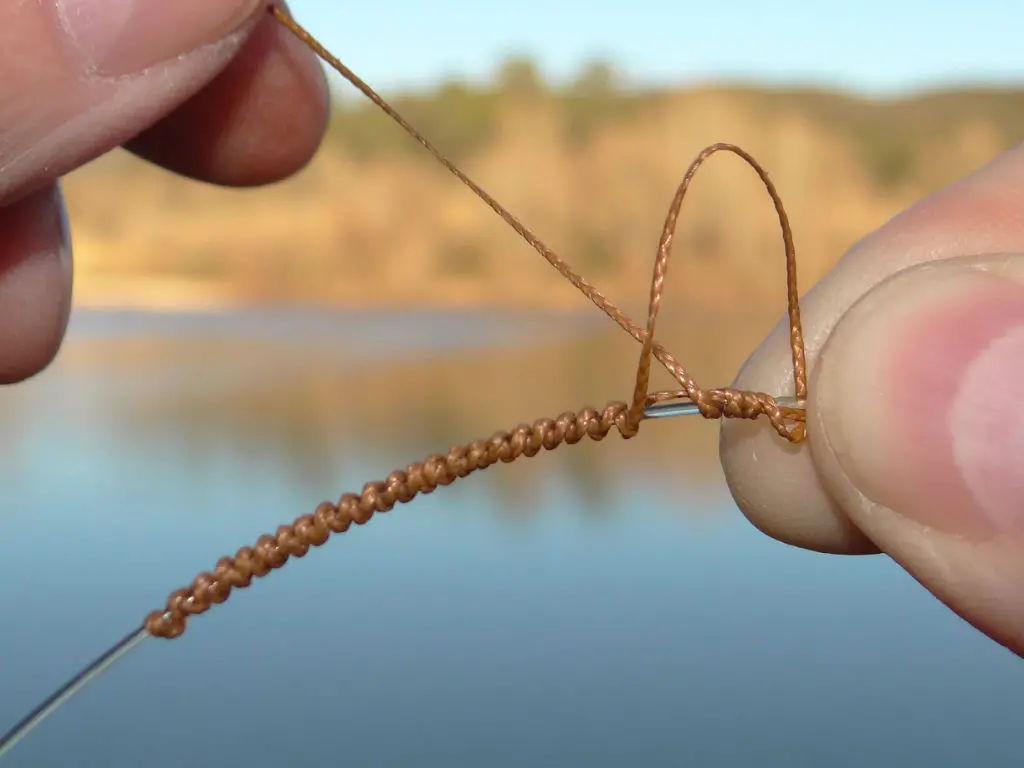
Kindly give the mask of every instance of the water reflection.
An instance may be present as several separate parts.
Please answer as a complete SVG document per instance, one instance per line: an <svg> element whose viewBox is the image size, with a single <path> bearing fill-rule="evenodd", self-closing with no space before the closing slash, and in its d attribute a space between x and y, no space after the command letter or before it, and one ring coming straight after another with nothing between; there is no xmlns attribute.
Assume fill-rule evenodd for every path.
<svg viewBox="0 0 1024 768"><path fill-rule="evenodd" d="M588 443L494 469L374 520L200 618L180 642L151 641L19 747L9 765L615 765L1016 765L1024 674L1017 660L964 626L884 559L835 559L792 550L761 537L740 519L721 484L714 426L697 420L648 424L638 439ZM357 318L306 317L272 312L256 318L80 317L60 362L30 385L0 392L0 478L7 545L0 566L0 602L9 617L0 633L0 725L12 722L80 664L136 624L176 586L264 532L401 465L516 423L628 395L636 351L627 338L567 317L553 331L509 317ZM665 334L707 382L725 382L770 319L732 327L723 344Z"/></svg>
<svg viewBox="0 0 1024 768"><path fill-rule="evenodd" d="M405 463L537 418L629 396L636 350L628 337L597 331L572 315L542 335L501 317L495 322L441 319L433 333L418 319L409 320L412 339L402 339L393 319L383 315L379 328L366 318L334 317L333 324L342 330L334 340L322 335L329 318L315 317L308 330L293 317L261 318L262 335L230 316L180 319L125 314L120 319L88 315L79 320L57 365L30 386L4 393L0 411L6 431L23 437L8 446L12 450L46 425L25 421L43 401L62 430L72 423L95 439L102 435L123 445L144 446L148 453L178 457L195 473L225 451L258 470L280 472L298 484L336 494L340 467L351 466L356 455L382 478L396 460ZM618 468L654 476L668 472L659 482L686 485L718 470L712 424L647 425L643 438L623 447L617 439L559 449L565 460L519 469L518 465L479 479L517 507L552 471L575 482L576 490L597 502ZM443 340L431 348L415 346L426 338ZM362 325L361 334L352 334L353 321Z"/></svg>

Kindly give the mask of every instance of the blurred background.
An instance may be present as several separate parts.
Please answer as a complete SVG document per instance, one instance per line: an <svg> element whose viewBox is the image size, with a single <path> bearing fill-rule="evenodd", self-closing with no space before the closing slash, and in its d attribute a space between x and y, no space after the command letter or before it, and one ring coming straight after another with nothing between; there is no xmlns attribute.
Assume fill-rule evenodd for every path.
<svg viewBox="0 0 1024 768"><path fill-rule="evenodd" d="M583 444L485 472L356 529L201 618L176 642L150 641L46 724L11 755L10 765L267 765L1019 765L1021 662L964 625L885 558L832 558L786 548L751 529L729 498L717 461L716 424L648 423L636 440ZM76 256L76 302L67 343L55 364L32 382L0 392L0 511L14 531L1 561L0 731L165 600L167 593L263 533L417 459L540 417L629 397L638 350L490 212L372 106L335 78L336 110L318 158L292 180L257 190L223 190L175 177L117 151L65 179ZM1024 138L1024 57L1015 56L1022 13L1005 2L808 4L789 11L761 3L665 4L387 2L357 6L292 0L294 15L476 179L621 306L642 317L659 229L676 185L697 151L715 140L741 144L769 170L793 222L804 291L851 245L910 203L979 167ZM725 155L701 172L684 208L659 336L707 385L724 385L783 312L782 245L770 202L751 170ZM690 332L711 322L720 338Z"/></svg>

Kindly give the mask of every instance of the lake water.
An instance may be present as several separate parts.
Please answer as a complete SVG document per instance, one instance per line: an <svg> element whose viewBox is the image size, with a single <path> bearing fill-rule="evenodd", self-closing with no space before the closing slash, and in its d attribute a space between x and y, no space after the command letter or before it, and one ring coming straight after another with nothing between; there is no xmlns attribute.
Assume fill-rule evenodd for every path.
<svg viewBox="0 0 1024 768"><path fill-rule="evenodd" d="M962 623L885 558L835 558L795 550L766 538L749 526L731 502L717 465L715 424L677 420L647 424L636 440L583 444L476 475L354 529L196 619L178 641L149 640L30 735L8 756L8 766L580 766L1020 766L1024 663ZM499 314L347 315L269 311L206 317L76 313L69 343L52 369L26 385L0 391L0 518L6 527L0 569L0 731L8 727L73 672L135 626L174 589L259 535L415 460L523 421L629 395L636 348L586 319L539 320ZM747 350L710 347L693 352L707 382L725 383ZM764 327L733 335L752 344Z"/></svg>

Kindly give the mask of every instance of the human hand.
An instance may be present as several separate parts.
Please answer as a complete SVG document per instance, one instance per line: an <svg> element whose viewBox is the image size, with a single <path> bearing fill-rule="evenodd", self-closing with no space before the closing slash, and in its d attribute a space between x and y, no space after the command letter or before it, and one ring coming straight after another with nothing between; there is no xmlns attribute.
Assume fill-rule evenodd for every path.
<svg viewBox="0 0 1024 768"><path fill-rule="evenodd" d="M768 535L806 549L858 555L883 551L968 622L1017 653L1024 656L1024 144L970 176L913 206L853 247L832 272L807 295L802 304L809 365L808 439L802 447L785 443L765 424L733 421L723 426L720 454L733 497L749 520ZM748 360L734 386L779 393L792 376L787 327L780 325Z"/></svg>
<svg viewBox="0 0 1024 768"><path fill-rule="evenodd" d="M70 311L72 274L68 233L57 179L118 145L178 173L217 184L243 186L263 184L292 174L310 160L324 133L329 104L325 80L316 57L265 12L265 0L51 0L5 4L0 31L0 238L0 383L16 382L37 373L52 360L62 340Z"/></svg>

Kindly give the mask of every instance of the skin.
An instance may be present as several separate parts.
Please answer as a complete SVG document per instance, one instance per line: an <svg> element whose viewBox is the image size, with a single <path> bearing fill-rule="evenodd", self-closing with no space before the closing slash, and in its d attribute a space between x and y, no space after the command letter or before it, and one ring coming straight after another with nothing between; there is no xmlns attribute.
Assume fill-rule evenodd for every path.
<svg viewBox="0 0 1024 768"><path fill-rule="evenodd" d="M174 172L217 184L243 187L264 184L292 175L312 158L326 129L330 97L316 57L271 18L263 5L255 4L226 30L223 19L238 11L233 0L181 0L160 6L174 12L139 14L123 27L120 56L100 58L108 75L82 47L54 2L21 2L5 8L0 33L0 205L0 383L15 383L38 373L54 358L64 334L70 309L72 286L71 248L58 178L119 145ZM123 39L136 36L146 44L126 51ZM100 10L125 4L98 0ZM145 62L150 51L158 52L163 61ZM143 69L129 71L143 61Z"/></svg>
<svg viewBox="0 0 1024 768"><path fill-rule="evenodd" d="M826 278L807 293L802 305L810 369L807 442L789 446L762 422L724 424L719 450L732 494L749 521L769 535L794 546L841 555L887 553L933 594L977 628L1020 655L1024 653L1024 417L1024 159L1024 145L1002 155L982 169L914 205L853 246ZM734 385L783 394L791 376L786 326L780 324L747 361Z"/></svg>
<svg viewBox="0 0 1024 768"><path fill-rule="evenodd" d="M854 246L802 303L811 375L807 441L798 447L784 443L765 423L728 422L722 426L721 456L731 490L742 512L763 532L791 545L838 554L887 554L967 621L1019 654L1024 653L1024 483L1018 457L1024 450L1024 258L1024 218L1024 148L1018 148L951 187L920 202ZM146 12L106 18L131 6L120 0L9 3L0 30L0 306L0 383L19 383L44 369L56 354L66 329L72 289L71 251L58 178L119 145L176 173L221 185L259 185L287 177L309 162L325 131L329 101L322 73L312 54L269 18L260 0L188 0L146 5ZM783 394L791 373L785 327L780 325L751 356L734 385ZM116 41L94 39L99 28L118 32Z"/></svg>

